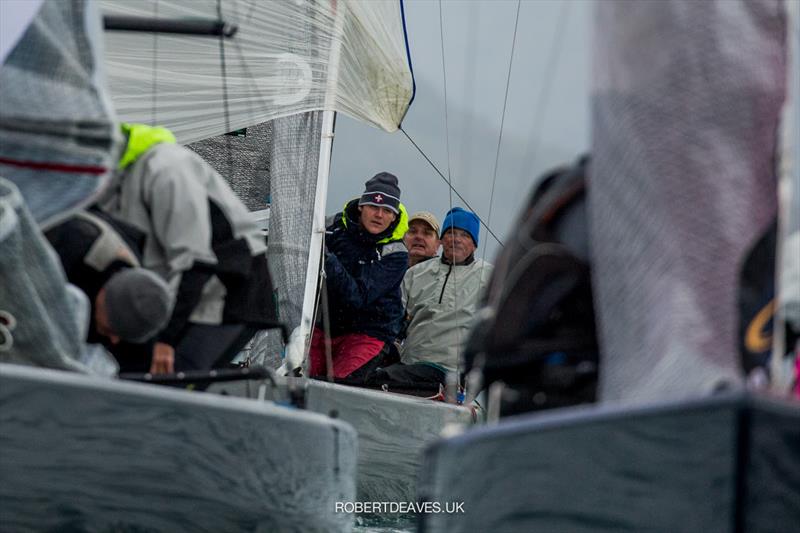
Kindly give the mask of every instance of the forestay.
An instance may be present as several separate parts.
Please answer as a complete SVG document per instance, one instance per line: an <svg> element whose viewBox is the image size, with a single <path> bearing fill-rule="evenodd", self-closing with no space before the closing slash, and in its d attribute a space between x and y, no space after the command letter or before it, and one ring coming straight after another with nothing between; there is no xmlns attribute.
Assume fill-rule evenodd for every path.
<svg viewBox="0 0 800 533"><path fill-rule="evenodd" d="M115 31L106 33L106 63L114 103L122 121L162 124L172 130L180 142L188 143L285 116L316 110L335 110L388 131L396 131L410 103L414 90L405 41L400 0L355 1L351 0L217 2L213 0L99 0L103 14L165 19L220 19L239 28L234 36L221 42L219 38Z"/></svg>

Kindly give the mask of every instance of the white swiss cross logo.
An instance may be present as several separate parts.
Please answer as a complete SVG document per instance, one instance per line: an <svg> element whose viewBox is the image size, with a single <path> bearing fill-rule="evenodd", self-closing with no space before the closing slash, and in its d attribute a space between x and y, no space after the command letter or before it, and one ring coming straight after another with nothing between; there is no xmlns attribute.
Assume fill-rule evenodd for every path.
<svg viewBox="0 0 800 533"><path fill-rule="evenodd" d="M375 196L375 200L376 202L381 203L383 199L382 195L379 194Z"/></svg>

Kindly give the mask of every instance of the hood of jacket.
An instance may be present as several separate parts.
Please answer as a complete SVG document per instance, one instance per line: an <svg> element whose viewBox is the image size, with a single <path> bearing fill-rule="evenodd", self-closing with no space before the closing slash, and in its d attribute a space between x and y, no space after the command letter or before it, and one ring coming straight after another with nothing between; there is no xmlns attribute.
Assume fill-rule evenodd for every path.
<svg viewBox="0 0 800 533"><path fill-rule="evenodd" d="M124 136L127 141L126 147L119 161L118 166L119 169L124 169L134 163L140 156L148 151L154 144L165 143L176 144L176 139L170 130L162 127L153 127L141 124L135 124L121 123L121 129Z"/></svg>

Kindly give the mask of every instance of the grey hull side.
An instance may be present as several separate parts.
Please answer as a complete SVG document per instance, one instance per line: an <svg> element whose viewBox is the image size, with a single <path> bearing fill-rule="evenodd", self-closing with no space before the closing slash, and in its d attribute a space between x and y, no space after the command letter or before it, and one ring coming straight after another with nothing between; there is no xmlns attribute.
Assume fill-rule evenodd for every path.
<svg viewBox="0 0 800 533"><path fill-rule="evenodd" d="M81 531L129 530L134 531L350 531L353 516L335 512L335 502L354 500L357 438L350 425L315 414L256 401L92 378L77 374L0 364L0 531L76 530Z"/></svg>
<svg viewBox="0 0 800 533"><path fill-rule="evenodd" d="M418 476L423 451L428 444L440 438L443 429L450 424L466 426L474 423L474 414L470 408L412 396L298 378L279 378L279 391L268 388L267 396L285 397L287 383L305 389L306 407L310 411L334 416L352 425L358 433L357 501L380 502L416 502ZM226 383L213 387L214 391L235 395L253 396L259 384Z"/></svg>
<svg viewBox="0 0 800 533"><path fill-rule="evenodd" d="M449 424L472 425L473 415L469 408L412 396L339 385L318 381L310 381L308 385L308 409L325 415L335 410L337 417L353 425L358 434L359 448L357 484L358 501L383 502L416 502L418 475L424 449L430 443L440 438L443 429Z"/></svg>
<svg viewBox="0 0 800 533"><path fill-rule="evenodd" d="M482 428L451 439L439 441L426 450L420 487L421 498L433 502L463 502L464 513L420 515L420 532L647 531L689 531L722 532L796 531L800 523L800 405L738 395L732 395L685 402L634 408L594 407L510 418L493 427Z"/></svg>

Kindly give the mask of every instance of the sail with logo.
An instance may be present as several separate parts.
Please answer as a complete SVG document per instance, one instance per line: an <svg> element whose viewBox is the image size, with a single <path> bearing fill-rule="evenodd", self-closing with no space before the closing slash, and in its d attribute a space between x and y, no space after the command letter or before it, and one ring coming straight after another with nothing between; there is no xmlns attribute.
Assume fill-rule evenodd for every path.
<svg viewBox="0 0 800 533"><path fill-rule="evenodd" d="M112 86L120 89L113 96L123 118L148 121L151 115L178 131L178 136L220 172L257 218L269 206L268 256L281 320L295 333L284 358L284 341L276 331L260 332L238 360L295 374L305 372L308 340L318 314L320 258L325 227L327 179L333 130L333 109L393 132L397 129L415 92L402 24L402 3L393 0L371 2L331 2L329 11L320 11L326 2L300 3L280 2L273 14L267 18L267 3L231 13L273 27L286 39L270 42L247 38L248 27L236 32L245 45L225 44L229 125L212 133L236 133L197 140L201 134L184 132L179 112L195 85L189 83L178 92L174 104L167 104L173 88L165 78L183 80L185 74L172 74L162 58L165 36L135 36L142 48L132 55L129 35L110 35L106 46ZM290 377L276 392L271 382L264 382L267 397L282 394L287 385L304 389L307 409L322 413L336 412L340 418L354 425L359 435L358 499L373 501L412 501L416 495L416 477L422 448L450 422L473 423L471 409L413 397ZM277 57L290 49L294 64L310 65L314 83L303 85L305 68L293 69L284 61L278 74L286 78L279 83L269 69L270 81L256 85L245 79L231 81L231 62L251 55ZM231 96L251 89L255 98L285 103L270 108L243 131L236 115L247 116L248 110ZM154 69L148 60L157 49L159 59L154 73L137 90L126 86L130 60ZM231 383L214 385L208 390L233 395L256 396L261 386ZM192 47L207 59L207 69L218 72L219 42L212 40ZM196 89L217 95L222 110L216 119L225 123L221 81ZM108 13L131 14L130 8L107 1ZM143 16L156 9L155 2L137 5L136 15ZM181 36L163 53L181 55ZM329 29L318 29L322 17L336 28L336 39ZM175 4L158 2L159 14L170 13ZM287 95L274 97L268 89L287 89ZM298 43L297 35L316 35L310 41ZM156 109L151 109L146 94L155 95ZM335 88L319 99L325 84ZM287 36L286 27L303 28ZM126 116L126 104L138 102ZM302 102L291 96L306 95ZM206 4L213 11L215 3Z"/></svg>
<svg viewBox="0 0 800 533"><path fill-rule="evenodd" d="M172 129L180 143L188 143L220 172L254 213L271 207L268 255L281 318L299 339L294 366L300 365L309 341L315 304L333 130L334 110L391 132L398 128L414 96L414 83L405 41L402 2L391 0L368 2L338 1L292 2L279 1L218 3L214 1L147 1L132 3L104 0L100 2L106 16L143 17L218 17L238 28L231 42L174 35L109 32L106 44L106 60L113 99L121 119L130 122L154 122ZM283 348L283 340L275 332L258 334L249 355L253 361L277 368ZM246 135L217 137L247 127Z"/></svg>

